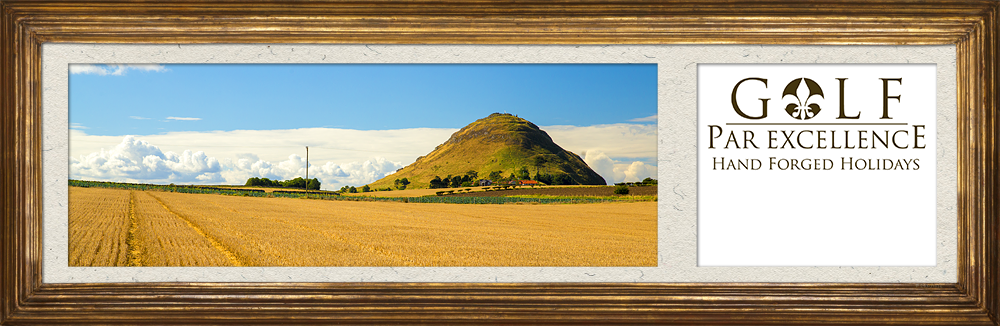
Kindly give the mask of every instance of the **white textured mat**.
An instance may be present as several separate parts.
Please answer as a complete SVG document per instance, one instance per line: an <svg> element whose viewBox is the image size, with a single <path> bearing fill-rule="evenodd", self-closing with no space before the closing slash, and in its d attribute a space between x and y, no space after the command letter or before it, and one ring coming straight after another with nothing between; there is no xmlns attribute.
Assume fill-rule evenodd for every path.
<svg viewBox="0 0 1000 326"><path fill-rule="evenodd" d="M44 247L43 280L47 283L80 282L157 282L161 281L200 282L369 282L956 282L957 212L955 47L949 46L521 46L312 45L123 45L45 44L42 49L43 68L44 187ZM158 268L154 267L68 267L67 192L68 158L68 67L70 63L555 63L658 63L659 127L658 159L659 177L658 266L645 268L479 268L459 267L455 268L319 267L315 268L259 267ZM937 86L937 266L927 267L697 267L697 176L696 109L697 63L937 63Z"/></svg>

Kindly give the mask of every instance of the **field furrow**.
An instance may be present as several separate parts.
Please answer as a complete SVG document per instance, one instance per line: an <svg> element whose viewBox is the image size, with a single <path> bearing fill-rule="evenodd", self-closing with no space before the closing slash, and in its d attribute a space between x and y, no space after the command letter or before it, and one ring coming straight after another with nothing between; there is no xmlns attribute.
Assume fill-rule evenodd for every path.
<svg viewBox="0 0 1000 326"><path fill-rule="evenodd" d="M417 264L412 258L402 256L396 253L391 252L380 246L360 242L347 238L340 234L329 232L293 222L285 219L257 215L252 212L247 211L241 213L234 208L221 206L217 203L212 203L236 214L242 214L252 218L266 219L275 222L284 224L290 227L306 231L316 235L322 236L335 241L351 245L370 254L383 256L383 258L396 261L396 266L412 266Z"/></svg>
<svg viewBox="0 0 1000 326"><path fill-rule="evenodd" d="M143 256L142 246L137 236L139 222L137 213L137 209L135 199L135 191L129 191L128 220L128 228L126 241L127 247L127 262L128 266L142 266L142 254Z"/></svg>
<svg viewBox="0 0 1000 326"><path fill-rule="evenodd" d="M125 190L118 190L95 188L78 188L72 187L69 196L69 266L127 266L128 262L127 256L128 220L129 192Z"/></svg>
<svg viewBox="0 0 1000 326"><path fill-rule="evenodd" d="M315 212L300 212L275 210L266 208L276 201L290 200L281 198L249 198L214 195L194 195L175 193L156 193L157 197L168 203L171 209L187 217L194 223L228 247L232 248L237 256L247 259L250 266L327 266L361 261L370 262L378 266L404 266L406 262L337 239L320 235L309 229L294 226L290 221L300 217L297 213L310 214ZM250 202L239 202L235 205L224 204L230 199L250 200ZM300 202L309 200L291 200Z"/></svg>
<svg viewBox="0 0 1000 326"><path fill-rule="evenodd" d="M149 192L137 191L137 206L140 213L138 232L139 241L142 245L144 254L142 258L145 266L242 266L243 264L225 248L220 245L196 226L189 222L182 216L176 214Z"/></svg>
<svg viewBox="0 0 1000 326"><path fill-rule="evenodd" d="M120 234L122 244L108 240L106 246L118 245L140 253L142 265L149 266L656 266L656 202L571 204L503 205L480 204L476 205L322 200L248 197L135 190L130 198L127 190L102 190L103 201L89 191L88 205L104 204L107 208L118 207L120 220L107 234ZM71 187L71 198L79 197L85 188ZM79 261L98 260L107 258L85 258L79 253ZM89 214L70 213L81 221ZM115 266L125 266L129 260L122 258Z"/></svg>

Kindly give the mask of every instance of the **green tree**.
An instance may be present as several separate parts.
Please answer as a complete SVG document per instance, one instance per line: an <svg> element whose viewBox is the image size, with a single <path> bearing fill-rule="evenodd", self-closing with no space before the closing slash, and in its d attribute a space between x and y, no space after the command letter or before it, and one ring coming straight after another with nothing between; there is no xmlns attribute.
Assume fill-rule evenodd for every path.
<svg viewBox="0 0 1000 326"><path fill-rule="evenodd" d="M540 173L541 170L549 160L543 155L540 154L533 157L532 158L532 162L533 164L536 168L536 175ZM548 171L546 171L546 174L548 174Z"/></svg>
<svg viewBox="0 0 1000 326"><path fill-rule="evenodd" d="M623 185L616 185L614 191L615 194L621 195L625 195L629 193L629 188L627 185L621 184Z"/></svg>
<svg viewBox="0 0 1000 326"><path fill-rule="evenodd" d="M319 190L321 185L321 183L317 178L313 178L308 181L306 189L310 190Z"/></svg>
<svg viewBox="0 0 1000 326"><path fill-rule="evenodd" d="M522 167L518 172L517 177L521 180L526 180L530 179L530 173L526 167Z"/></svg>
<svg viewBox="0 0 1000 326"><path fill-rule="evenodd" d="M349 193L356 193L359 191L353 186L351 186L348 190Z"/></svg>
<svg viewBox="0 0 1000 326"><path fill-rule="evenodd" d="M558 185L571 185L575 184L575 182L572 178L565 174L557 174L553 179L551 184Z"/></svg>
<svg viewBox="0 0 1000 326"><path fill-rule="evenodd" d="M369 185L365 185L361 188L361 192L364 193L369 192L371 191L371 187L370 189Z"/></svg>
<svg viewBox="0 0 1000 326"><path fill-rule="evenodd" d="M443 188L445 187L445 183L443 181L439 176L435 176L429 183L429 188L433 189L436 188Z"/></svg>
<svg viewBox="0 0 1000 326"><path fill-rule="evenodd" d="M502 171L494 171L489 174L489 179L493 181L494 182L498 182L502 177Z"/></svg>
<svg viewBox="0 0 1000 326"><path fill-rule="evenodd" d="M399 190L405 190L407 186L411 182L406 178L401 178L403 179L398 179L394 180L394 186Z"/></svg>
<svg viewBox="0 0 1000 326"><path fill-rule="evenodd" d="M300 188L305 189L306 187L306 180L300 177L296 177L296 178L289 180L283 181L281 182L281 186L289 188Z"/></svg>
<svg viewBox="0 0 1000 326"><path fill-rule="evenodd" d="M536 173L536 174L533 180L537 181L542 184L551 185L555 184L553 181L553 176L549 174L544 174Z"/></svg>
<svg viewBox="0 0 1000 326"><path fill-rule="evenodd" d="M478 177L478 172L474 170L471 170L466 172L466 177L467 175L470 179L471 180L475 181Z"/></svg>
<svg viewBox="0 0 1000 326"><path fill-rule="evenodd" d="M457 176L453 176L455 177L452 177L450 182L450 186L454 188L459 187L461 186L462 182L462 177Z"/></svg>

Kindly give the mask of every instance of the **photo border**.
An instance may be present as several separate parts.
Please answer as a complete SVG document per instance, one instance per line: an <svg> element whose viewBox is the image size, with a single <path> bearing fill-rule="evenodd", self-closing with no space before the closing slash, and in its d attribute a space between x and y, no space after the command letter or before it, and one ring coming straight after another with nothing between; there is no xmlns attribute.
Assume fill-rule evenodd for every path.
<svg viewBox="0 0 1000 326"><path fill-rule="evenodd" d="M0 55L3 61L0 82L0 150L3 156L0 173L0 262L0 289L3 300L0 323L118 322L139 323L273 323L279 320L369 323L446 321L472 323L488 319L509 322L609 322L801 324L833 323L962 324L1000 324L997 191L998 181L996 50L998 3L991 1L716 2L712 1L674 1L637 4L625 1L583 2L378 1L366 0L358 2L216 2L194 1L155 3L5 1L0 6ZM877 283L388 283L106 283L56 284L42 283L41 45L45 43L151 43L174 44L231 43L469 44L734 44L881 45L956 44L958 103L958 282L913 284Z"/></svg>

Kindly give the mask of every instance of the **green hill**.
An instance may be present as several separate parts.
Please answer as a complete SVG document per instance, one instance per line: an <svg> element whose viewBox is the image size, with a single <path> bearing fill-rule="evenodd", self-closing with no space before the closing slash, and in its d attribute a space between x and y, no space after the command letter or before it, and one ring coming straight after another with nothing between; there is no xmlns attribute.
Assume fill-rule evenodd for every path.
<svg viewBox="0 0 1000 326"><path fill-rule="evenodd" d="M538 174L556 177L573 184L594 185L606 185L605 180L588 166L578 155L565 150L555 143L548 134L529 121L510 114L495 113L485 118L477 120L453 134L447 141L425 156L420 157L413 163L384 178L370 184L371 188L380 189L394 186L394 180L405 178L411 182L407 189L428 188L431 180L436 176L442 177L466 175L470 171L477 171L479 179L489 178L491 172L500 171L505 178L526 168L532 177Z"/></svg>

